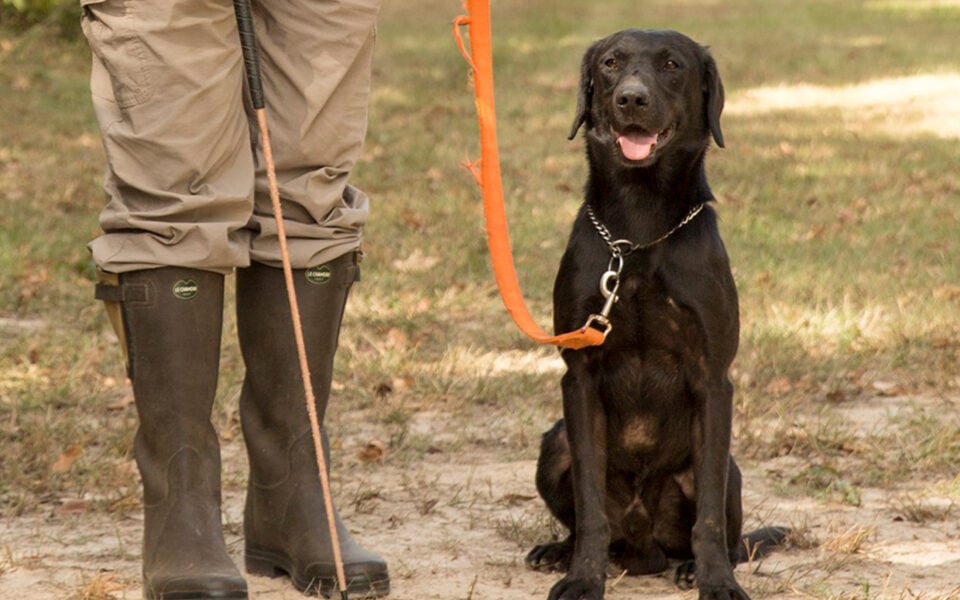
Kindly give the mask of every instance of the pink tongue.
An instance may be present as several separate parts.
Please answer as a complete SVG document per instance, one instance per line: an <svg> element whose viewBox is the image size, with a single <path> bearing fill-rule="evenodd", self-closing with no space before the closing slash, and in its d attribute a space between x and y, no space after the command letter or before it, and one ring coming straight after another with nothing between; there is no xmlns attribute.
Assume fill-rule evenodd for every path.
<svg viewBox="0 0 960 600"><path fill-rule="evenodd" d="M643 135L637 134L630 134L626 135L621 135L617 138L617 142L620 147L623 154L627 159L638 161L647 158L650 154L657 140L656 136Z"/></svg>

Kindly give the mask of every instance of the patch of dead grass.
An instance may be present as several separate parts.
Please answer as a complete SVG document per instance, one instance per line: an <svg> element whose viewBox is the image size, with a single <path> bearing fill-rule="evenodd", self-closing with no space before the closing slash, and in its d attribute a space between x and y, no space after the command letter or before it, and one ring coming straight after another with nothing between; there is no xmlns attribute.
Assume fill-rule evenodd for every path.
<svg viewBox="0 0 960 600"><path fill-rule="evenodd" d="M956 100L960 95L960 73L948 72L876 79L848 85L834 86L799 84L755 87L735 95L725 108L726 114L753 115L785 111L812 111L826 109L840 109L846 128L852 131L866 133L881 133L899 140L923 134L946 139L960 138L960 104Z"/></svg>
<svg viewBox="0 0 960 600"><path fill-rule="evenodd" d="M822 544L822 548L829 552L848 555L860 552L864 545L876 533L876 527L872 525L860 524L853 524L855 525L835 531L830 532Z"/></svg>
<svg viewBox="0 0 960 600"><path fill-rule="evenodd" d="M124 591L128 585L120 581L116 573L107 571L99 571L90 578L74 596L73 600L115 600L119 597L115 593Z"/></svg>

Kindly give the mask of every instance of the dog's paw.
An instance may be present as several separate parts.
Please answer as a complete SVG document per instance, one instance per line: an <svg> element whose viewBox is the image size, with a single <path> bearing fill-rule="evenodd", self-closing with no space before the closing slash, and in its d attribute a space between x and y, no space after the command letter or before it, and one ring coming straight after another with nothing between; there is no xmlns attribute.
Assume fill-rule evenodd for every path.
<svg viewBox="0 0 960 600"><path fill-rule="evenodd" d="M569 539L563 541L538 545L531 550L526 557L525 562L532 569L545 572L550 572L559 571L564 572L568 570L570 562L573 546Z"/></svg>
<svg viewBox="0 0 960 600"><path fill-rule="evenodd" d="M699 600L750 600L749 596L732 577L728 581L718 584L702 583L697 581L695 560L686 560L678 566L675 573L675 583L682 589L688 590L695 587L699 587Z"/></svg>
<svg viewBox="0 0 960 600"><path fill-rule="evenodd" d="M603 600L604 592L604 581L602 577L598 579L594 578L576 578L568 575L555 584L548 595L548 600Z"/></svg>
<svg viewBox="0 0 960 600"><path fill-rule="evenodd" d="M691 559L683 562L676 569L674 577L675 584L682 589L687 590L692 589L696 584L696 568L695 561Z"/></svg>
<svg viewBox="0 0 960 600"><path fill-rule="evenodd" d="M699 600L750 600L749 596L735 581L731 584L716 586L709 586L701 585L699 588Z"/></svg>

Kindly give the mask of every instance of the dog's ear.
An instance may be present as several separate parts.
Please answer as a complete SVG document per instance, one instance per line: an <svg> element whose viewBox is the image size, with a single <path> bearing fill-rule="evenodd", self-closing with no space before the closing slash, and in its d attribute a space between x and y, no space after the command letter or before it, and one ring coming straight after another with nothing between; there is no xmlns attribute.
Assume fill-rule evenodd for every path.
<svg viewBox="0 0 960 600"><path fill-rule="evenodd" d="M703 57L704 73L703 86L707 124L718 147L724 148L724 142L720 124L720 118L724 104L724 90L717 66L715 61L706 48L703 48Z"/></svg>
<svg viewBox="0 0 960 600"><path fill-rule="evenodd" d="M585 124L590 127L589 117L592 101L593 86L592 75L592 67L597 48L599 44L595 42L587 49L582 58L580 70L580 78L576 112L571 129L568 136L568 140L573 140L581 126Z"/></svg>

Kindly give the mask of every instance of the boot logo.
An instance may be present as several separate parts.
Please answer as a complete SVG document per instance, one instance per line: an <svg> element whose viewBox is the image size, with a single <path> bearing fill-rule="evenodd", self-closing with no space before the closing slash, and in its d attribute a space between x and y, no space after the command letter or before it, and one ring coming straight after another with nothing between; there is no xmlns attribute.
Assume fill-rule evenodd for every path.
<svg viewBox="0 0 960 600"><path fill-rule="evenodd" d="M175 283L172 289L173 295L177 298L183 300L190 300L197 296L199 291L199 287L197 283L191 279L183 279Z"/></svg>
<svg viewBox="0 0 960 600"><path fill-rule="evenodd" d="M306 269L305 276L307 281L315 285L322 285L328 282L333 276L331 269L326 265L321 265Z"/></svg>

